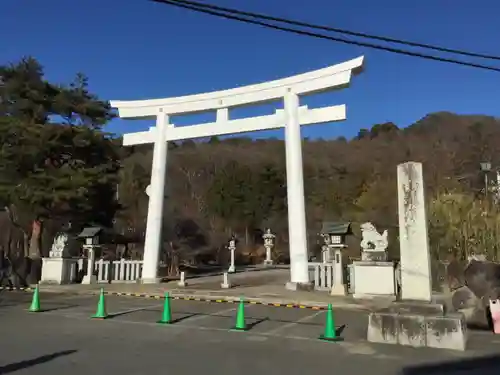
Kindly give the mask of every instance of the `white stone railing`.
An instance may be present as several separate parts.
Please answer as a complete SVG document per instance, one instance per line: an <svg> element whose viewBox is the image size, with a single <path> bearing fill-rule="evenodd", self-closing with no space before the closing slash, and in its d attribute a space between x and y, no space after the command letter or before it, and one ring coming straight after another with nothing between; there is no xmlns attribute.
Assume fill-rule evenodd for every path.
<svg viewBox="0 0 500 375"><path fill-rule="evenodd" d="M106 261L102 259L95 262L95 270L97 274L97 283L106 282L133 282L141 277L143 261L141 260L128 260L122 259L114 261Z"/></svg>
<svg viewBox="0 0 500 375"><path fill-rule="evenodd" d="M308 266L310 274L310 278L314 283L314 289L319 290L330 291L333 285L334 281L334 266L332 263L310 262L309 261Z"/></svg>
<svg viewBox="0 0 500 375"><path fill-rule="evenodd" d="M101 260L96 261L94 267L94 272L97 277L97 282L101 283L110 282L133 282L140 278L142 274L142 268L143 260L127 260L123 259L112 261L100 259ZM79 258L76 263L76 272L78 273L86 270L86 258Z"/></svg>

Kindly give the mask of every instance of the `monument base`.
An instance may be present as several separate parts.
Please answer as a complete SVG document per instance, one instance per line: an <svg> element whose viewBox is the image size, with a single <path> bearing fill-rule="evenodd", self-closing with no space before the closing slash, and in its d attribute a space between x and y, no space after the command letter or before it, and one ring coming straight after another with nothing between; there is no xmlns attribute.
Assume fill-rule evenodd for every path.
<svg viewBox="0 0 500 375"><path fill-rule="evenodd" d="M378 296L391 299L396 300L396 284L394 274L394 264L391 262L357 261L352 263L352 276L354 281L354 298L370 298L369 296Z"/></svg>
<svg viewBox="0 0 500 375"><path fill-rule="evenodd" d="M291 281L286 283L285 287L287 290L296 291L311 291L315 288L314 287L313 283L309 282L310 283L301 283L291 282Z"/></svg>
<svg viewBox="0 0 500 375"><path fill-rule="evenodd" d="M351 296L355 299L376 300L383 301L387 301L388 303L397 301L396 300L396 296L394 295L389 295L371 294L359 293L355 293Z"/></svg>
<svg viewBox="0 0 500 375"><path fill-rule="evenodd" d="M142 284L157 284L161 283L162 278L158 277L154 277L156 278L143 278L137 279L137 283Z"/></svg>
<svg viewBox="0 0 500 375"><path fill-rule="evenodd" d="M344 284L334 284L331 289L330 294L330 295L335 296L345 296L348 294L347 291L347 286Z"/></svg>
<svg viewBox="0 0 500 375"><path fill-rule="evenodd" d="M71 283L76 277L75 272L73 265L75 262L71 259L59 257L57 258L42 258L42 264L41 277L40 284L56 284L58 285Z"/></svg>
<svg viewBox="0 0 500 375"><path fill-rule="evenodd" d="M396 344L417 347L426 347L464 351L466 349L467 333L465 318L462 313L447 313L443 304L413 302L395 302L389 307L370 313L367 334L367 341L377 343Z"/></svg>
<svg viewBox="0 0 500 375"><path fill-rule="evenodd" d="M362 257L361 261L366 262L364 261L373 262L386 262L388 257L388 255L386 251L362 251Z"/></svg>
<svg viewBox="0 0 500 375"><path fill-rule="evenodd" d="M81 284L96 284L97 282L97 277L94 275L84 275L82 280Z"/></svg>

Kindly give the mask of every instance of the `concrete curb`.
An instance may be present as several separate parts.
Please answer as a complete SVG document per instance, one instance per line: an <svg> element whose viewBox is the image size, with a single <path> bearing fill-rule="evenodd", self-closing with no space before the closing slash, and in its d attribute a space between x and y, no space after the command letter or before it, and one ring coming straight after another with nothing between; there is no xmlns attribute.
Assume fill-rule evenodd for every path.
<svg viewBox="0 0 500 375"><path fill-rule="evenodd" d="M250 304L301 309L326 310L330 302L333 308L338 308L354 310L367 311L371 310L370 306L359 304L332 301L328 302L305 301L299 302L279 298L273 299L269 298L237 296L198 294L192 294L166 290L165 292L169 292L170 297L175 300L196 301L219 303L235 303L240 302L240 298L243 298L245 303ZM164 293L154 292L156 293L132 293L108 291L104 290L104 295L121 296L150 299L161 299L165 298ZM51 288L44 289L42 285L41 291L47 293L73 294L76 295L99 295L101 290L90 290L70 291L58 290ZM33 286L28 288L0 288L0 290L11 291L17 291L30 292L34 290Z"/></svg>
<svg viewBox="0 0 500 375"><path fill-rule="evenodd" d="M4 287L0 287L0 291L26 291L24 292L34 291L34 288L30 287L24 288L14 288Z"/></svg>
<svg viewBox="0 0 500 375"><path fill-rule="evenodd" d="M266 305L267 306L305 309L320 310L326 310L329 304L325 302L315 302L311 301L299 302L295 302L282 299L271 299L259 297L242 297L218 295L194 295L179 293L169 293L171 298L175 300L197 301L221 303L239 303L241 298L243 298L245 303L250 304ZM142 298L163 299L165 295L159 294L146 294L132 293L110 292L104 292L108 295L125 296ZM338 303L332 302L332 307L355 310L369 310L369 308L362 305L346 303ZM99 294L97 291L93 294Z"/></svg>

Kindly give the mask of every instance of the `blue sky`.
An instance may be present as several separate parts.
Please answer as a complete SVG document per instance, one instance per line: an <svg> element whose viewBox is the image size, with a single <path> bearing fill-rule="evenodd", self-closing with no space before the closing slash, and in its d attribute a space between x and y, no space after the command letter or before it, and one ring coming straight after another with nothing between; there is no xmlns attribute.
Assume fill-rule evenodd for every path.
<svg viewBox="0 0 500 375"><path fill-rule="evenodd" d="M303 129L303 137L326 138L357 135L358 129L391 120L399 126L407 126L430 112L449 111L466 114L484 114L500 116L500 73L429 61L271 30L140 0L3 0L0 16L0 33L3 37L0 52L0 63L14 61L24 55L33 55L44 65L48 79L61 82L70 80L80 70L89 76L91 89L104 99L140 99L177 96L228 88L275 79L320 68L363 55L366 59L366 71L354 79L350 89L307 99L306 104L313 106L348 104L348 118L345 122L312 126ZM353 30L486 53L500 55L500 24L498 20L500 5L499 0L422 0L417 2L388 0L209 0L215 4ZM141 121L114 120L108 127L109 131L120 133L146 129L151 124ZM180 124L194 123L193 117L173 121ZM264 132L255 135L261 137L280 134L275 132ZM500 66L500 61L483 61L487 64Z"/></svg>

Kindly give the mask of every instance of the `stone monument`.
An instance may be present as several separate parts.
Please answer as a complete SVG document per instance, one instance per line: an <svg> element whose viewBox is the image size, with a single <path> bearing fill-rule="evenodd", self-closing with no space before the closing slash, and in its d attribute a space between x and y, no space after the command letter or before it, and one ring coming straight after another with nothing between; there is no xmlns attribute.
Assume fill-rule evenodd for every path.
<svg viewBox="0 0 500 375"><path fill-rule="evenodd" d="M53 243L49 252L49 257L54 258L61 258L67 256L68 256L68 249L69 251L68 244L68 234L64 233L60 233L54 237Z"/></svg>
<svg viewBox="0 0 500 375"><path fill-rule="evenodd" d="M367 334L368 341L420 347L424 346L445 349L466 350L466 327L464 315L460 313L453 313L446 311L445 305L432 302L430 255L429 250L422 164L414 162L408 162L397 166L400 252L402 300L394 303L389 307L370 313Z"/></svg>
<svg viewBox="0 0 500 375"><path fill-rule="evenodd" d="M367 222L360 225L362 236L362 240L360 244L361 249L362 261L387 261L388 231L386 230L381 234L379 234L374 225L369 222Z"/></svg>
<svg viewBox="0 0 500 375"><path fill-rule="evenodd" d="M353 268L352 275L353 279L351 284L354 288L353 298L365 298L382 297L396 300L396 286L394 268L393 262L387 262L388 231L384 230L382 234L379 234L374 225L370 221L360 225L362 236L362 240L360 244L361 250L362 260L353 262Z"/></svg>
<svg viewBox="0 0 500 375"><path fill-rule="evenodd" d="M268 228L262 237L264 240L264 246L266 250L266 258L264 261L264 265L267 266L274 264L271 255L271 251L274 247L275 235L270 231L272 230Z"/></svg>
<svg viewBox="0 0 500 375"><path fill-rule="evenodd" d="M67 233L61 232L55 236L49 253L49 258L42 258L42 273L40 283L51 284L66 284L70 283L74 280L76 271L75 267L72 267L75 262L70 258L69 243L69 237Z"/></svg>

